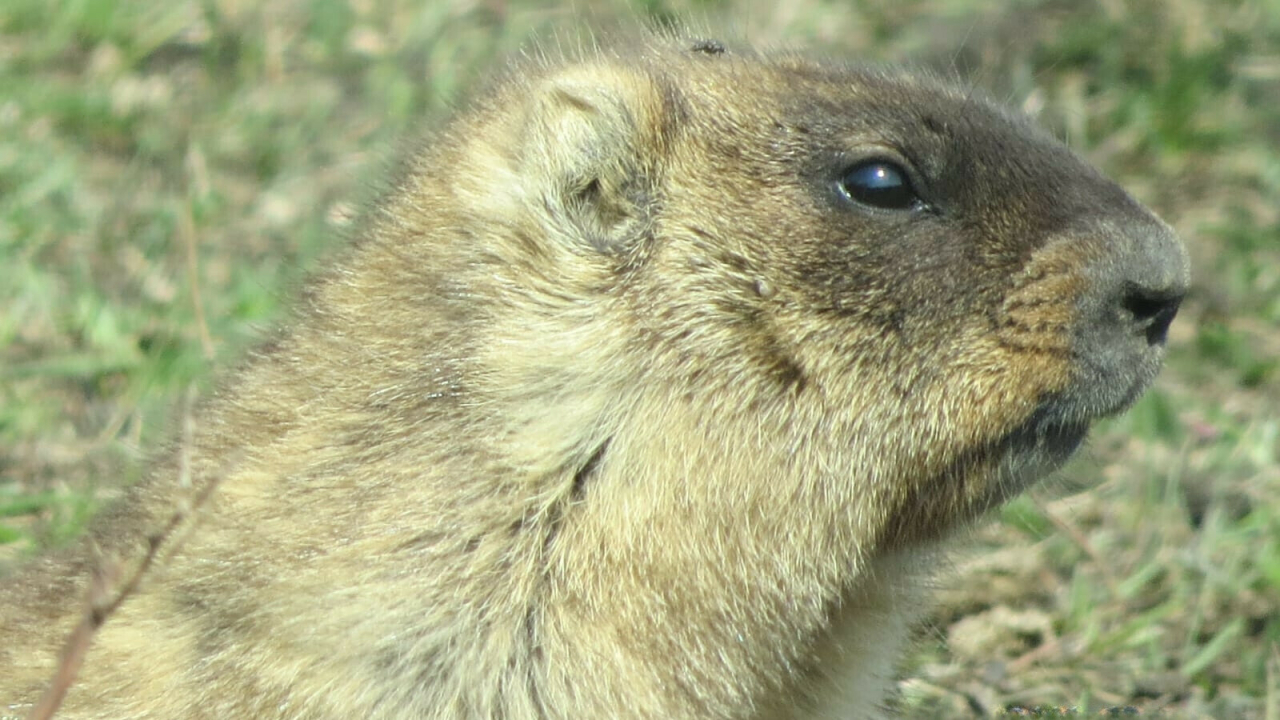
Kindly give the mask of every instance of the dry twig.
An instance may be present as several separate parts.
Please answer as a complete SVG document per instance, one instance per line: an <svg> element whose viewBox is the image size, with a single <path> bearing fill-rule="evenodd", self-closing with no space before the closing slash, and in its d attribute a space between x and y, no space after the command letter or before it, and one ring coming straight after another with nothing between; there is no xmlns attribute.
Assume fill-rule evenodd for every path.
<svg viewBox="0 0 1280 720"><path fill-rule="evenodd" d="M180 499L176 508L161 528L147 536L145 553L131 574L121 581L122 567L118 560L104 558L98 562L90 579L87 606L82 619L67 638L50 685L28 715L28 720L48 720L54 716L75 680L95 636L104 624L137 589L163 548L173 550L181 545L182 538L174 538L178 531L206 502L225 473L218 472L187 502L185 496ZM190 457L191 439L194 427L192 408L195 392L189 387L183 415L183 440L179 450L179 488L191 488Z"/></svg>

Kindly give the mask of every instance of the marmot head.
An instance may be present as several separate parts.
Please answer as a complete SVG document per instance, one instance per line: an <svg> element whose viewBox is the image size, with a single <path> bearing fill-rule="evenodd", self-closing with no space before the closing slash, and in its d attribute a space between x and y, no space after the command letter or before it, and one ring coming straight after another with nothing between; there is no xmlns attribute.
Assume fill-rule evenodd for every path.
<svg viewBox="0 0 1280 720"><path fill-rule="evenodd" d="M556 440L584 461L627 427L629 415L644 407L648 424L684 423L682 444L644 431L695 475L743 459L734 493L783 492L769 485L796 468L809 467L807 493L842 503L885 543L920 539L973 516L1057 466L1079 445L1092 421L1125 409L1149 385L1161 363L1167 329L1188 286L1188 259L1170 228L1060 143L1011 112L929 76L738 52L717 43L658 40L569 63L529 61L456 126L473 131L478 117L485 129L460 139L461 155L436 162L467 165L451 190L479 248L476 280L499 298L481 346L494 387L519 387L536 403L582 419L592 437Z"/></svg>

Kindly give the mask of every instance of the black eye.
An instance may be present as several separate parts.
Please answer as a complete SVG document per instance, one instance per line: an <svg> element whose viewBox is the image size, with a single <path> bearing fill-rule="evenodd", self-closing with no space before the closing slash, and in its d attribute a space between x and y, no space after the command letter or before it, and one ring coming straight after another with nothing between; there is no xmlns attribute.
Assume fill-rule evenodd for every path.
<svg viewBox="0 0 1280 720"><path fill-rule="evenodd" d="M921 203L905 172L898 164L885 160L872 159L858 163L847 170L839 182L840 190L851 199L857 202L879 208L897 210L912 209Z"/></svg>

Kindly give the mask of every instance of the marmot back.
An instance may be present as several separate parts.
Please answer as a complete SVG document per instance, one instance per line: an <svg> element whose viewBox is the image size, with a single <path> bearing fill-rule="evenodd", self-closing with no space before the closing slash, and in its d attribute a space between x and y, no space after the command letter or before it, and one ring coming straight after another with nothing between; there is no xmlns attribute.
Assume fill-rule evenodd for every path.
<svg viewBox="0 0 1280 720"><path fill-rule="evenodd" d="M311 283L294 319L202 409L194 435L97 522L92 542L134 558L179 501L217 484L140 589L105 625L63 707L66 717L442 717L864 717L877 714L934 548L950 532L1062 464L1097 418L1124 410L1153 379L1188 275L1186 256L1168 227L1061 145L1019 117L927 76L727 48L715 42L653 37L576 59L528 59L511 67L419 153L344 258ZM0 706L21 713L49 681L62 640L82 609L87 554L43 560L0 586Z"/></svg>

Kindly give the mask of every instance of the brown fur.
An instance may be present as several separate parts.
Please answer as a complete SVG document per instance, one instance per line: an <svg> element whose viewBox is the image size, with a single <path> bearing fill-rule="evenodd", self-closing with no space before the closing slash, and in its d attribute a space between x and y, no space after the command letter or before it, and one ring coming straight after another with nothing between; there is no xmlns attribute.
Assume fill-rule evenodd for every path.
<svg viewBox="0 0 1280 720"><path fill-rule="evenodd" d="M935 545L956 528L1060 465L1096 418L1127 407L1157 372L1167 325L1187 282L1186 257L1170 230L1106 179L1024 120L930 78L661 37L571 59L517 63L414 158L350 252L311 284L295 320L204 407L188 447L192 485L219 484L184 535L101 633L63 710L67 717L380 717L863 717L877 714ZM20 713L51 675L60 641L80 612L87 561L50 557L0 587L0 706ZM180 500L183 452L176 452L97 524L95 542L130 557ZM861 205L838 191L845 169L870 156L905 166L925 206L897 210Z"/></svg>

